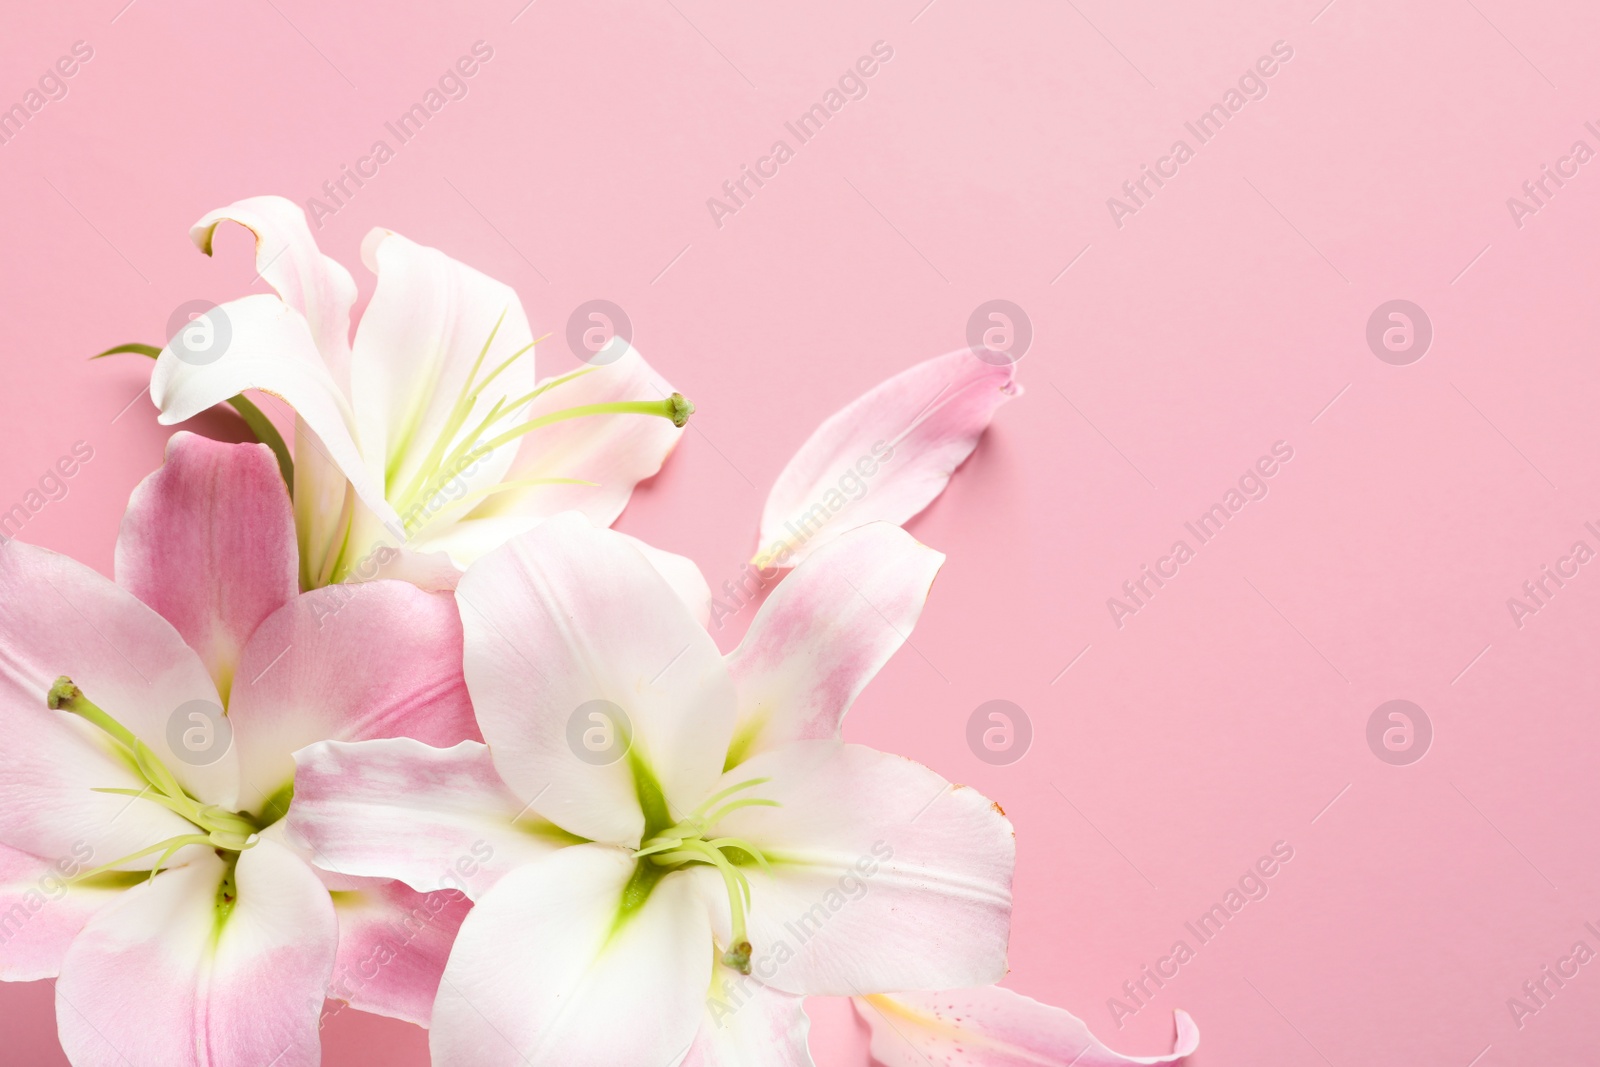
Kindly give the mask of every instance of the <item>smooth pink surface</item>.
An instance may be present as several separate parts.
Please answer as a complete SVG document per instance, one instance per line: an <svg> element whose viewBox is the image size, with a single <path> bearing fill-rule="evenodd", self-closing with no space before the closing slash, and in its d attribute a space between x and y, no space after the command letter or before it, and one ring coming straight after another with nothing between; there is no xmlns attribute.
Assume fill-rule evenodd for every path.
<svg viewBox="0 0 1600 1067"><path fill-rule="evenodd" d="M683 445L622 518L621 528L699 560L715 590L750 558L765 490L820 419L898 369L961 345L972 308L1000 296L1028 310L1036 338L1018 373L1029 395L1008 405L950 490L910 528L949 557L915 634L849 714L847 738L914 757L1003 803L1020 839L1010 986L1079 1014L1114 1048L1149 1054L1169 1048L1174 1006L1192 1011L1203 1037L1196 1065L1585 1064L1600 1033L1600 965L1590 963L1517 1027L1506 1001L1600 927L1598 577L1587 565L1518 629L1506 601L1600 522L1595 346L1600 163L1590 162L1519 228L1505 202L1600 124L1599 11L1578 3L1207 0L1198 4L923 1L752 6L689 0L619 4L327 4L116 1L14 7L0 43L0 105L10 105L80 39L95 55L0 153L7 388L0 395L0 511L23 498L79 440L95 453L20 533L110 572L116 526L130 489L159 464L166 437L142 393L150 364L132 355L89 365L83 357L124 340L160 343L178 305L257 289L246 233L228 227L208 262L185 236L202 213L250 193L314 196L480 39L494 58L316 234L372 293L357 247L373 224L437 247L515 286L540 332L542 371L577 366L562 340L570 310L600 296L628 310L639 349L699 406ZM1295 452L1252 501L1120 630L1105 604L1280 439ZM1280 839L1295 857L1119 1031L1106 1005ZM1295 56L1120 229L1105 200L1157 158L1278 39ZM737 213L714 224L705 200L757 159L879 39L895 57ZM327 1064L423 1064L427 1041L416 1028L344 1011L325 1029ZM44 983L0 989L0 1043L18 1063L61 1063ZM1397 297L1426 308L1436 336L1421 362L1391 367L1366 347L1367 316ZM1421 763L1390 767L1367 749L1368 715L1396 697L1424 707L1436 734ZM967 749L968 715L996 697L1026 708L1036 737L1020 763L992 767ZM864 1035L844 1004L816 1005L813 1045L821 1065L864 1063ZM236 419L199 418L198 431L241 437ZM716 634L730 648L754 611L747 607Z"/></svg>

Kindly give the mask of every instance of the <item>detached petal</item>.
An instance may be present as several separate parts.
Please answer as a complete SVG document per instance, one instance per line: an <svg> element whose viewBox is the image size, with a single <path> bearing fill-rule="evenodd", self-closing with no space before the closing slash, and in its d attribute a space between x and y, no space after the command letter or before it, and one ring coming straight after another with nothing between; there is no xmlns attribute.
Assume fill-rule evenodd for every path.
<svg viewBox="0 0 1600 1067"><path fill-rule="evenodd" d="M327 996L360 1010L428 1027L441 976L459 926L472 906L465 896L455 891L419 893L396 881L376 888L333 894L339 929L338 952Z"/></svg>
<svg viewBox="0 0 1600 1067"><path fill-rule="evenodd" d="M201 851L195 860L128 889L89 922L67 952L57 984L58 1027L63 1048L76 1067L262 1067L315 1067L321 1061L317 1021L334 960L338 934L332 901L309 867L291 852L266 839L240 854L235 873L237 896L225 917L217 908L226 865L212 853Z"/></svg>
<svg viewBox="0 0 1600 1067"><path fill-rule="evenodd" d="M499 481L518 450L516 439L462 470L422 470L443 436L453 445L501 400L514 412L536 381L531 350L493 377L460 427L451 427L451 414L482 354L474 381L481 386L509 357L531 344L533 337L519 299L511 288L430 248L383 229L373 229L362 243L362 260L379 276L375 293L358 326L352 354L352 395L362 443L376 475L384 479L408 533L421 531L428 519L416 510L444 491L449 501ZM478 440L482 444L517 421L508 418ZM420 472L427 490L404 500Z"/></svg>
<svg viewBox="0 0 1600 1067"><path fill-rule="evenodd" d="M0 845L0 981L29 981L55 977L69 945L91 917L117 897L118 890L70 884L71 877L92 867L89 846L81 845L77 852L51 861Z"/></svg>
<svg viewBox="0 0 1600 1067"><path fill-rule="evenodd" d="M169 439L164 465L133 490L116 544L117 582L168 620L202 659L226 702L240 652L261 621L298 594L295 530L289 497L272 452L264 445L219 443L182 431Z"/></svg>
<svg viewBox="0 0 1600 1067"><path fill-rule="evenodd" d="M306 319L279 299L261 293L226 303L209 313L226 319L231 339L217 359L204 364L183 360L170 344L159 354L151 380L151 397L160 410L159 422L165 426L182 422L246 390L256 389L278 396L291 406L314 437L316 446L348 479L362 500L387 522L397 518L385 500L381 475L370 475L353 435L354 416L316 344Z"/></svg>
<svg viewBox="0 0 1600 1067"><path fill-rule="evenodd" d="M753 896L748 923L756 977L781 991L818 995L857 995L888 990L957 988L994 982L1005 974L1015 848L1012 828L998 807L969 788L954 786L915 762L860 746L828 741L801 741L753 758L727 775L728 784L758 776L771 779L750 793L779 801L781 807L747 807L721 820L716 833L750 840L765 852L773 873L746 866Z"/></svg>
<svg viewBox="0 0 1600 1067"><path fill-rule="evenodd" d="M874 1061L889 1067L924 1067L931 1063L960 1067L1117 1067L1174 1063L1197 1051L1200 1033L1190 1017L1181 1010L1175 1012L1177 1035L1173 1053L1160 1057L1130 1057L1115 1053L1093 1037L1086 1024L1069 1013L995 985L954 991L884 994L855 999L856 1010L871 1029L871 1053Z"/></svg>
<svg viewBox="0 0 1600 1067"><path fill-rule="evenodd" d="M294 839L305 841L316 861L343 875L395 877L418 891L457 890L477 899L506 873L575 840L526 810L527 806L499 779L486 746L469 740L448 749L433 748L407 737L349 743L324 741L296 753L295 797L287 820Z"/></svg>
<svg viewBox="0 0 1600 1067"><path fill-rule="evenodd" d="M669 804L694 805L718 778L735 714L734 688L713 641L651 564L619 534L592 528L581 515L567 514L547 521L480 560L463 577L456 591L466 638L464 669L478 717L501 777L542 816L582 838L635 845L645 825L633 768L637 763L658 782ZM597 744L585 751L584 741L592 736Z"/></svg>
<svg viewBox="0 0 1600 1067"><path fill-rule="evenodd" d="M999 405L1020 394L1012 365L994 366L962 350L923 362L883 382L824 421L795 454L776 481L763 511L757 562L787 567L846 530L879 519L902 525L934 500L976 445Z"/></svg>
<svg viewBox="0 0 1600 1067"><path fill-rule="evenodd" d="M778 585L761 607L739 647L726 658L739 693L740 723L730 750L729 764L797 739L837 739L842 720L858 694L905 641L918 620L932 582L945 557L890 523L876 522L844 534L819 548Z"/></svg>
<svg viewBox="0 0 1600 1067"><path fill-rule="evenodd" d="M804 998L775 990L750 977L738 973L718 962L714 968L712 988L707 998L703 1021L689 1054L680 1067L814 1067L807 1043L809 1020L803 1010Z"/></svg>
<svg viewBox="0 0 1600 1067"><path fill-rule="evenodd" d="M672 1065L689 1050L703 1014L713 954L707 907L694 878L673 874L660 881L643 903L624 919L618 914L635 862L625 850L587 843L567 848L507 875L477 904L464 922L445 972L433 1017L429 1048L436 1063L479 1067Z"/></svg>
<svg viewBox="0 0 1600 1067"><path fill-rule="evenodd" d="M569 509L583 512L596 526L608 526L622 513L636 484L656 474L684 433L667 418L633 414L610 414L575 418L555 423L529 433L507 480L575 479L594 484L544 484L508 491L490 498L473 513L476 518L515 514L549 517ZM628 401L659 401L672 395L674 388L631 347L615 362L583 370L535 398L527 413L529 419L572 407ZM548 386L555 378L539 383Z"/></svg>
<svg viewBox="0 0 1600 1067"><path fill-rule="evenodd" d="M190 229L190 238L202 252L210 257L215 229L222 221L234 221L251 230L255 238L257 267L261 277L276 290L283 301L306 319L317 345L339 385L348 384L350 310L357 296L356 284L347 269L319 251L300 206L282 197L259 196L245 199L207 214Z"/></svg>
<svg viewBox="0 0 1600 1067"><path fill-rule="evenodd" d="M59 676L68 676L96 704L148 745L195 797L230 808L237 789L237 761L231 750L204 767L176 757L169 742L169 725L191 705L220 709L218 693L200 660L165 619L102 575L66 557L13 540L0 547L0 711L7 730L0 748L0 842L44 858L61 859L82 845L92 849L94 866L109 863L156 842L194 830L187 821L153 802L91 790L106 788L142 788L146 783L114 749L106 734L69 712L47 708L47 694Z"/></svg>
<svg viewBox="0 0 1600 1067"><path fill-rule="evenodd" d="M301 595L267 619L253 635L241 659L229 713L240 761L241 804L253 811L294 779L294 751L319 741L409 736L440 747L478 736L462 677L460 621L450 596L425 592L403 582L378 581L328 587Z"/></svg>

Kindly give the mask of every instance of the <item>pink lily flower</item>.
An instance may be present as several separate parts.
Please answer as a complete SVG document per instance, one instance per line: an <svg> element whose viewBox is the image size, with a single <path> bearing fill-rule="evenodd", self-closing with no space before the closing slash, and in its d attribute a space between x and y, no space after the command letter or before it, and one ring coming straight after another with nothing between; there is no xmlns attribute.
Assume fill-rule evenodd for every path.
<svg viewBox="0 0 1600 1067"><path fill-rule="evenodd" d="M693 408L626 343L608 345L606 362L536 381L532 351L536 341L515 291L443 254L384 229L372 229L361 246L362 260L379 277L375 293L350 340L355 281L343 266L320 252L299 206L278 196L247 198L203 217L190 230L191 240L209 256L216 226L232 220L254 232L258 272L277 292L232 300L208 312L197 330L182 329L160 353L150 384L162 424L179 423L250 388L276 394L296 411L293 488L303 589L377 574L405 577L433 588L452 588L459 568L521 531L560 511L580 510L601 526L620 515L636 483L657 473ZM400 552L398 561L373 555L381 546Z"/></svg>
<svg viewBox="0 0 1600 1067"><path fill-rule="evenodd" d="M1175 1063L1196 1052L1200 1033L1190 1017L1181 1010L1175 1012L1177 1037L1172 1054L1150 1057L1128 1057L1112 1051L1094 1037L1085 1024L1068 1012L997 986L952 991L877 995L855 999L856 1011L870 1026L872 1059L883 1067L924 1067L935 1063L951 1067L1131 1067Z"/></svg>
<svg viewBox="0 0 1600 1067"><path fill-rule="evenodd" d="M460 668L460 621L451 598L391 580L299 594L294 524L278 466L264 445L225 445L180 432L169 443L165 465L134 490L116 546L117 584L64 556L14 541L0 545L0 701L9 731L0 758L0 979L54 979L60 1043L77 1067L311 1067L320 1062L318 1018L326 996L425 1025L449 942L468 904L460 895L429 898L394 882L339 877L286 835L282 815L293 806L294 751L314 741L412 735L440 745L478 737Z"/></svg>
<svg viewBox="0 0 1600 1067"><path fill-rule="evenodd" d="M943 558L891 524L876 523L835 539L794 571L763 605L742 645L725 658L669 585L625 539L565 515L515 539L472 565L459 584L467 681L487 743L440 749L412 739L317 744L301 751L292 826L343 872L399 878L418 891L437 889L441 861L470 839L493 843L493 859L466 890L476 901L455 942L435 1006L429 1043L440 1066L686 1064L701 1067L808 1065L802 997L983 985L1004 974L1015 842L997 805L911 761L837 740L839 724L855 696L906 638Z"/></svg>

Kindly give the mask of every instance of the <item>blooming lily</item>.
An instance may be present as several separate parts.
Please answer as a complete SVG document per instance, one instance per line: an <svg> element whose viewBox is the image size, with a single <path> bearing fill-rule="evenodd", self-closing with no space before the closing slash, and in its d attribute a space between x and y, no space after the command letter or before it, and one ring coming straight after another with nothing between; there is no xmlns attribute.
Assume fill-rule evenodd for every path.
<svg viewBox="0 0 1600 1067"><path fill-rule="evenodd" d="M286 199L253 197L205 215L190 229L191 240L209 256L216 226L232 220L254 232L259 275L277 291L226 302L206 314L205 351L196 351L187 326L159 353L150 389L163 424L178 423L249 388L281 396L296 412L293 487L303 589L379 574L407 577L435 589L453 586L458 568L517 533L562 510L580 510L601 526L618 517L637 482L657 472L693 408L628 346L610 363L536 381L529 323L514 290L438 252L385 229L371 230L361 246L362 261L378 276L377 287L351 342L349 325L357 288L348 270L319 251L300 208ZM379 567L372 554L381 545L401 550L398 559Z"/></svg>
<svg viewBox="0 0 1600 1067"><path fill-rule="evenodd" d="M493 841L495 860L466 891L475 898L442 979L429 1039L438 1065L808 1065L802 997L975 986L1004 974L1015 840L997 805L911 761L836 740L840 721L856 695L905 639L943 557L890 524L876 523L837 539L795 570L763 605L742 645L726 658L650 564L618 535L564 515L514 539L470 567L457 590L465 636L465 675L487 743L440 749L409 739L314 745L300 753L292 828L346 873L400 878L421 892L437 888L438 862L470 838ZM531 812L562 834L523 828Z"/></svg>
<svg viewBox="0 0 1600 1067"><path fill-rule="evenodd" d="M753 562L764 569L789 567L837 536L874 520L903 524L927 507L943 490L955 471L970 455L1001 404L1022 394L1013 363L991 364L964 348L918 364L890 377L825 420L799 448L773 484L761 517L758 554Z"/></svg>
<svg viewBox="0 0 1600 1067"><path fill-rule="evenodd" d="M427 898L396 883L346 878L312 867L309 854L285 836L282 816L292 805L293 751L316 740L390 737L405 732L440 745L478 736L460 670L460 623L451 598L393 580L298 594L293 519L278 467L264 445L222 445L182 432L170 441L165 465L134 491L116 547L116 583L61 555L14 541L0 547L0 705L8 730L0 752L0 909L8 933L0 953L0 979L55 978L60 1043L77 1067L311 1067L319 1062L318 1018L326 993L367 1009L426 1024L448 941L466 905ZM405 961L374 971L371 964L398 929L407 931ZM330 994L332 976L351 976Z"/></svg>
<svg viewBox="0 0 1600 1067"><path fill-rule="evenodd" d="M997 986L952 991L884 994L855 999L856 1011L870 1026L872 1059L885 1067L924 1067L935 1063L953 1067L1131 1067L1175 1063L1197 1051L1200 1033L1190 1017L1181 1010L1175 1012L1177 1036L1172 1054L1152 1057L1129 1057L1112 1051L1094 1037L1085 1024L1068 1012Z"/></svg>

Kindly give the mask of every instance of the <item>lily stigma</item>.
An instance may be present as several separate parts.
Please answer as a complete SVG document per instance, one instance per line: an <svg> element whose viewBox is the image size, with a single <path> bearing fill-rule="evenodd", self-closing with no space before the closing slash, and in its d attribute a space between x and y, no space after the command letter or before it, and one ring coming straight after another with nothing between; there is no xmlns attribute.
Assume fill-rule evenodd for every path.
<svg viewBox="0 0 1600 1067"><path fill-rule="evenodd" d="M200 803L187 792L154 752L118 721L86 697L70 678L62 675L53 685L47 695L47 707L75 714L102 731L116 743L116 753L129 762L146 783L145 789L97 788L92 791L152 800L190 822L198 832L178 835L74 876L75 883L114 871L122 864L157 852L162 853L148 875L152 880L176 851L190 845L210 846L231 865L239 853L256 845L263 825L248 814L225 811L214 805ZM231 867L218 892L218 906L225 915L235 899ZM269 801L269 807L286 808L285 798L276 797Z"/></svg>
<svg viewBox="0 0 1600 1067"><path fill-rule="evenodd" d="M492 328L429 449L412 471L406 472L413 439L428 412L427 396L420 397L407 416L400 438L390 449L384 472L384 494L401 520L404 540L427 534L463 519L487 499L504 492L546 485L598 485L585 479L556 477L510 479L460 492L453 491L487 456L532 432L570 419L617 414L662 417L683 428L696 406L677 391L660 401L635 400L575 405L518 421L529 405L548 392L601 369L592 365L545 382L518 397L499 397L480 415L477 410L486 389L504 372L548 336L537 338L512 353L480 379L479 375L507 314L504 309ZM348 486L339 528L344 539L338 551L329 553L318 586L343 580L356 564L349 549L355 494Z"/></svg>
<svg viewBox="0 0 1600 1067"><path fill-rule="evenodd" d="M779 801L755 797L728 800L734 794L769 782L770 778L753 778L725 788L705 800L690 816L643 840L635 858L650 858L651 867L640 866L624 895L625 910L643 901L634 899L636 889L645 892L665 873L693 863L713 865L723 878L729 901L732 932L730 943L720 962L746 975L750 974L752 947L746 930L746 914L751 902L750 883L739 867L753 862L770 874L772 869L761 850L744 838L730 836L706 837L723 817L742 808L759 806L780 807ZM646 798L653 783L637 760L633 766L646 812L665 811L664 799L656 787L654 797Z"/></svg>

